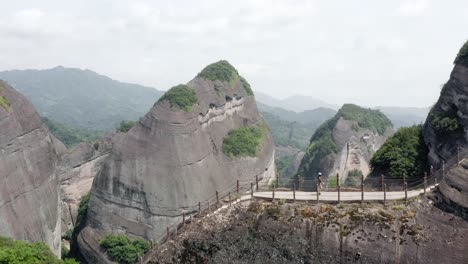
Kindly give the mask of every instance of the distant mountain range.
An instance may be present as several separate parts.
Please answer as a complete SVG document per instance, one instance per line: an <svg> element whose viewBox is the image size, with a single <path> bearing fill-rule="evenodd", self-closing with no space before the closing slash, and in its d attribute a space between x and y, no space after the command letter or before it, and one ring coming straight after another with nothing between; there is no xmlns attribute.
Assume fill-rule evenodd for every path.
<svg viewBox="0 0 468 264"><path fill-rule="evenodd" d="M59 67L46 70L16 70L0 72L0 78L8 82L31 101L40 115L70 126L107 131L112 130L122 120L136 120L146 113L164 92L152 88L139 85L120 82L88 70Z"/></svg>
<svg viewBox="0 0 468 264"><path fill-rule="evenodd" d="M291 118L299 118L304 117L306 121L309 116L315 116L310 114L309 110L313 110L323 108L336 111L340 106L330 104L316 98L308 96L297 95L289 97L285 99L277 99L269 95L259 92L255 93L257 101L265 105L270 106L270 108L263 110L273 111L280 116L286 118L286 120L291 120ZM403 126L409 126L422 123L424 122L430 109L429 107L386 107L380 106L371 108L377 109L384 113L392 122L395 129L397 129Z"/></svg>

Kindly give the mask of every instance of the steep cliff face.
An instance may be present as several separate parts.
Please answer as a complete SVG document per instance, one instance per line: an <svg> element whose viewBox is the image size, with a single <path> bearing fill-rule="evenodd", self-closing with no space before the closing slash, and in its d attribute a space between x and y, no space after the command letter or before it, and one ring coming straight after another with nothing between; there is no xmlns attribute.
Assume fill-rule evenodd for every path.
<svg viewBox="0 0 468 264"><path fill-rule="evenodd" d="M310 144L302 161L297 174L308 180L315 180L318 172L322 172L325 180L328 176L340 174L340 180L345 184L349 171L360 171L366 177L370 170L369 162L372 156L393 132L392 125L389 119L383 114L377 110L365 109L355 105L347 104L342 107L336 115L321 126L312 137ZM315 184L311 182L309 188L313 188Z"/></svg>
<svg viewBox="0 0 468 264"><path fill-rule="evenodd" d="M81 251L88 260L104 260L93 246L97 241L97 237L105 233L124 233L156 241L163 237L167 226L180 222L183 213L195 212L199 201L204 202L214 196L216 190L224 190L238 181L249 182L257 175L267 181L274 179L274 148L271 136L257 110L254 98L248 84L231 65L224 61L207 66L196 78L185 85L180 85L168 91L140 121L126 134L118 134L112 139L113 147L109 158L102 171L96 178L93 184L88 212L87 226L80 234L78 239ZM259 143L252 156L251 145ZM232 144L232 138L240 140Z"/></svg>
<svg viewBox="0 0 468 264"><path fill-rule="evenodd" d="M90 192L93 180L101 170L111 150L111 135L105 137L101 140L93 144L85 142L75 146L71 152L65 154L62 158L59 168L59 174L62 206L61 207L62 235L68 230L74 228L76 224L78 207L82 197L86 195Z"/></svg>
<svg viewBox="0 0 468 264"><path fill-rule="evenodd" d="M440 190L447 203L467 209L468 209L468 179L466 175L468 172L465 163L461 161L467 156L468 150L468 42L466 42L456 59L454 68L447 83L443 87L439 99L432 109L424 125L423 132L424 138L429 150L429 162L435 165L436 169L441 168L444 160L447 164L447 171L458 163L457 152L460 154L460 164L446 174L446 180L441 183Z"/></svg>
<svg viewBox="0 0 468 264"><path fill-rule="evenodd" d="M60 155L65 149L63 145L51 135L30 103L20 94L5 82L0 81L0 197L0 235L17 239L31 241L44 241L56 254L60 255L60 206L59 183L56 168Z"/></svg>

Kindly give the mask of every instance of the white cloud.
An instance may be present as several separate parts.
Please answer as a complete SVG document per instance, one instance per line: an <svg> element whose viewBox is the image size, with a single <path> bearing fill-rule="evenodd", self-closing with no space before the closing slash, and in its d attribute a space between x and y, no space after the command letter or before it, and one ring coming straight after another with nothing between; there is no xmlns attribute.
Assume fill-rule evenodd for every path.
<svg viewBox="0 0 468 264"><path fill-rule="evenodd" d="M400 15L407 16L420 16L424 14L429 9L430 5L429 0L404 0L406 1L402 2L398 8L398 12Z"/></svg>

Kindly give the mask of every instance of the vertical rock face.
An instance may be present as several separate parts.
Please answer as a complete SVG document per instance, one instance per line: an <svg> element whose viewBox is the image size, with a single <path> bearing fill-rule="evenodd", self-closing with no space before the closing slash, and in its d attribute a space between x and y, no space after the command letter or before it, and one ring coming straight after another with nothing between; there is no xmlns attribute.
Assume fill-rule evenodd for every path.
<svg viewBox="0 0 468 264"><path fill-rule="evenodd" d="M56 168L60 153L65 150L63 144L50 135L36 112L30 103L5 82L0 81L0 208L0 235L28 241L44 241L56 254L60 255L60 207L59 184Z"/></svg>
<svg viewBox="0 0 468 264"><path fill-rule="evenodd" d="M67 230L75 228L77 217L78 207L82 197L86 195L90 192L93 180L101 170L109 154L111 147L109 135L101 140L93 144L85 142L81 143L74 147L72 151L63 156L59 168L59 174L62 204L61 208L62 230L63 235Z"/></svg>
<svg viewBox="0 0 468 264"><path fill-rule="evenodd" d="M89 260L101 260L92 248L98 234L109 233L124 233L157 241L164 236L167 226L180 222L183 213L195 212L198 208L198 202L204 202L212 198L217 190L222 193L235 185L238 179L244 184L248 184L256 175L267 181L275 177L274 158L274 148L271 136L267 128L262 130L261 141L256 150L256 155L240 156L226 155L223 143L229 132L239 128L265 127L248 84L231 65L223 60L207 67L195 78L185 86L181 85L171 89L127 134L118 134L112 139L113 146L110 156L103 169L94 181L89 205L87 227L80 233L79 242L82 253ZM196 102L192 102L194 92Z"/></svg>
<svg viewBox="0 0 468 264"><path fill-rule="evenodd" d="M299 175L307 180L315 180L318 172L322 172L324 180L329 176L340 174L340 181L345 182L349 172L356 170L367 176L370 170L369 163L372 156L382 145L385 141L393 132L391 121L383 114L377 110L365 109L355 105L347 104L342 107L336 115L321 126L314 134L311 139L310 145L307 149L298 171ZM316 183L313 181L303 185L306 188L314 189Z"/></svg>
<svg viewBox="0 0 468 264"><path fill-rule="evenodd" d="M466 210L468 209L468 179L466 176L468 172L468 163L462 159L467 158L468 150L468 41L462 48L455 62L455 66L448 81L443 87L439 99L430 112L424 126L423 131L424 139L429 149L429 162L435 165L436 169L441 168L443 162L446 162L446 178L440 185L440 190L447 203L456 207L460 206ZM458 159L457 152L459 152L460 160L460 164L456 167Z"/></svg>

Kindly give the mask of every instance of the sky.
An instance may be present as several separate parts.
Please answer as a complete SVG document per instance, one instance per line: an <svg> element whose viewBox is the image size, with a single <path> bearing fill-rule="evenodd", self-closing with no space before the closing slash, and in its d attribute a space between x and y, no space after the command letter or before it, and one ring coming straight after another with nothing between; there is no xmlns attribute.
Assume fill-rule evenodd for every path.
<svg viewBox="0 0 468 264"><path fill-rule="evenodd" d="M428 107L437 100L442 85L448 80L455 56L463 43L468 39L468 0L434 1L429 0L347 1L328 0L316 1L284 0L242 0L230 1L212 0L162 1L86 0L74 1L52 0L20 0L10 1L2 0L2 14L0 18L0 70L23 69L48 69L59 65L92 70L117 80L150 86L163 90L190 80L208 64L223 59L229 60L251 84L253 89L280 98L298 94L312 96L333 104L354 103L367 106L407 106Z"/></svg>

